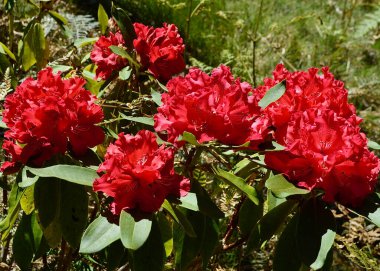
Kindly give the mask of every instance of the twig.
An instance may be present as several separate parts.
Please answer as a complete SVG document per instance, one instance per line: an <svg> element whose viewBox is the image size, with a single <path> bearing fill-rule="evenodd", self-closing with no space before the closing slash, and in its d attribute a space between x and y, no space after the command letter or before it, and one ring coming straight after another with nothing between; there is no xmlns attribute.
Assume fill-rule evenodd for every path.
<svg viewBox="0 0 380 271"><path fill-rule="evenodd" d="M237 243L239 240L235 242L231 244L227 244L227 242L230 238L232 235L238 224L238 218L239 212L244 201L246 197L244 195L236 206L233 214L227 227L226 232L222 240L223 250L230 249L230 247L234 247L237 245L234 243Z"/></svg>

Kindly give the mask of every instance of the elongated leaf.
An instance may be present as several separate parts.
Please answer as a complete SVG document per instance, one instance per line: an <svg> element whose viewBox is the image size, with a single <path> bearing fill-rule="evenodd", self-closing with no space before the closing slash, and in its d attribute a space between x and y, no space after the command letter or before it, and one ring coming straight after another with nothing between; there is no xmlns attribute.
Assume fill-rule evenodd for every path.
<svg viewBox="0 0 380 271"><path fill-rule="evenodd" d="M127 14L124 10L113 5L111 11L113 17L117 23L123 35L124 40L128 48L133 48L133 41L136 37L136 34L131 20Z"/></svg>
<svg viewBox="0 0 380 271"><path fill-rule="evenodd" d="M122 118L128 120L135 122L136 122L148 125L150 126L154 126L154 122L153 118L143 117L137 117L127 116L122 113L119 113Z"/></svg>
<svg viewBox="0 0 380 271"><path fill-rule="evenodd" d="M190 192L185 196L180 198L181 203L180 205L181 207L195 211L199 211L197 196L195 193L190 193Z"/></svg>
<svg viewBox="0 0 380 271"><path fill-rule="evenodd" d="M178 139L180 141L184 141L189 143L195 146L199 146L201 145L197 140L195 136L191 133L185 131Z"/></svg>
<svg viewBox="0 0 380 271"><path fill-rule="evenodd" d="M165 212L158 212L157 217L157 221L160 229L162 240L164 244L166 257L170 256L173 250L173 222L168 219L164 213Z"/></svg>
<svg viewBox="0 0 380 271"><path fill-rule="evenodd" d="M195 182L192 183L192 190L196 193L197 197L199 210L204 214L213 218L223 218L224 214L212 200L207 192L199 183L195 181Z"/></svg>
<svg viewBox="0 0 380 271"><path fill-rule="evenodd" d="M67 19L57 12L50 10L48 12L51 17L61 26L63 25L67 25L68 23Z"/></svg>
<svg viewBox="0 0 380 271"><path fill-rule="evenodd" d="M380 227L380 208L377 208L379 209L375 209L377 210L373 212L368 214L368 218L378 227Z"/></svg>
<svg viewBox="0 0 380 271"><path fill-rule="evenodd" d="M285 198L291 195L303 194L307 194L311 191L304 189L298 188L288 181L287 181L283 175L274 175L267 180L265 184L266 187L271 190L274 195L279 198Z"/></svg>
<svg viewBox="0 0 380 271"><path fill-rule="evenodd" d="M131 67L128 66L119 71L119 78L123 80L128 80L130 78L132 71Z"/></svg>
<svg viewBox="0 0 380 271"><path fill-rule="evenodd" d="M100 26L102 35L103 34L105 34L107 29L108 23L108 16L104 8L101 4L99 4L98 13L98 19Z"/></svg>
<svg viewBox="0 0 380 271"><path fill-rule="evenodd" d="M303 263L315 269L322 268L328 253L331 248L334 241L336 224L335 223L335 219L332 213L322 201L318 199L312 198L305 203L300 211L299 222L297 226L297 245L298 253Z"/></svg>
<svg viewBox="0 0 380 271"><path fill-rule="evenodd" d="M301 260L296 252L297 248L296 241L297 227L299 216L295 215L290 221L282 233L276 246L273 263L273 271L279 271L300 270L302 264Z"/></svg>
<svg viewBox="0 0 380 271"><path fill-rule="evenodd" d="M54 248L58 246L61 242L62 235L60 219L61 205L61 181L57 179L49 178L42 178L35 184L34 193L35 207L40 223L45 238L50 247Z"/></svg>
<svg viewBox="0 0 380 271"><path fill-rule="evenodd" d="M69 243L71 247L75 248L79 247L80 241L83 233L87 225L88 209L88 196L84 186L68 182L61 182L61 199L60 222L63 238Z"/></svg>
<svg viewBox="0 0 380 271"><path fill-rule="evenodd" d="M165 250L161 234L160 229L157 222L155 218L153 218L151 228L149 235L143 245L139 249L132 252L133 266L132 270L137 271L162 271L164 268L165 254Z"/></svg>
<svg viewBox="0 0 380 271"><path fill-rule="evenodd" d="M273 209L264 215L255 226L250 234L247 244L247 250L257 249L261 247L263 243L270 239L280 228L288 216L295 207L297 202L290 200L288 200Z"/></svg>
<svg viewBox="0 0 380 271"><path fill-rule="evenodd" d="M94 220L87 228L84 233L80 245L80 253L94 253L99 251L103 249L120 238L120 229L118 225L112 224L108 222L107 218L100 216Z"/></svg>
<svg viewBox="0 0 380 271"><path fill-rule="evenodd" d="M285 93L286 89L286 82L284 81L282 81L267 91L265 95L259 102L259 106L263 109L265 109L267 106L281 98L284 93Z"/></svg>
<svg viewBox="0 0 380 271"><path fill-rule="evenodd" d="M248 236L251 231L263 215L263 205L261 201L259 205L254 204L251 200L247 199L245 199L239 212L238 225L240 231L243 236Z"/></svg>
<svg viewBox="0 0 380 271"><path fill-rule="evenodd" d="M169 213L173 218L183 229L186 233L188 235L192 237L195 237L196 235L191 223L186 217L184 213L186 213L179 207L178 209L174 207L166 200L165 200L162 206L163 208L169 212Z"/></svg>
<svg viewBox="0 0 380 271"><path fill-rule="evenodd" d="M135 67L139 67L141 65L134 60L134 59L127 51L120 47L113 45L112 45L108 47L112 52L128 60L131 65L132 63Z"/></svg>
<svg viewBox="0 0 380 271"><path fill-rule="evenodd" d="M175 224L173 233L175 257L176 270L188 270L190 264L195 260L197 255L201 255L204 269L207 265L208 261L213 253L214 249L218 242L219 229L215 221L199 212L187 210L186 215L196 232L196 237L191 237L187 235Z"/></svg>
<svg viewBox="0 0 380 271"><path fill-rule="evenodd" d="M158 92L153 89L151 89L151 93L152 99L158 106L161 106L162 104L161 97L161 93Z"/></svg>
<svg viewBox="0 0 380 271"><path fill-rule="evenodd" d="M9 195L8 204L8 213L6 217L0 222L0 226L1 240L4 241L8 237L9 233L15 222L18 216L18 214L20 210L20 200L23 192L21 190L18 186L16 182L12 185L12 189ZM21 174L19 173L17 177L17 179L21 179Z"/></svg>
<svg viewBox="0 0 380 271"><path fill-rule="evenodd" d="M23 215L19 225L14 236L13 241L12 250L13 248L13 254L15 261L21 270L30 270L32 260L34 256L37 252L40 246L41 241L43 237L43 234L36 217L34 213L31 215Z"/></svg>
<svg viewBox="0 0 380 271"><path fill-rule="evenodd" d="M16 58L14 54L10 51L6 45L1 42L0 43L0 53L7 54L12 60L16 61Z"/></svg>
<svg viewBox="0 0 380 271"><path fill-rule="evenodd" d="M29 186L31 187L26 188L23 193L20 200L20 204L22 209L25 213L27 215L31 214L35 208L34 203L34 186Z"/></svg>
<svg viewBox="0 0 380 271"><path fill-rule="evenodd" d="M147 219L143 219L137 222L135 220L129 213L123 211L120 215L120 219L119 223L120 227L121 240L124 246L129 249L136 250L144 244L148 237L151 230L152 225L152 221Z"/></svg>
<svg viewBox="0 0 380 271"><path fill-rule="evenodd" d="M53 177L64 180L74 183L88 186L92 186L93 182L98 176L95 170L88 168L78 166L70 165L57 165L44 168L36 168L26 167L26 169L37 176L42 177Z"/></svg>
<svg viewBox="0 0 380 271"><path fill-rule="evenodd" d="M378 144L378 143L374 141L368 140L368 144L367 142L368 148L375 150L380 150L380 144Z"/></svg>
<svg viewBox="0 0 380 271"><path fill-rule="evenodd" d="M258 206L259 202L255 188L249 185L241 178L237 176L236 176L232 173L219 169L214 168L215 174L221 177L228 182L228 183L233 185L241 191L253 202Z"/></svg>
<svg viewBox="0 0 380 271"><path fill-rule="evenodd" d="M87 38L79 39L75 40L74 45L76 48L80 48L85 46L88 45L95 43L98 39L97 37L95 38Z"/></svg>
<svg viewBox="0 0 380 271"><path fill-rule="evenodd" d="M39 176L30 177L28 176L27 167L24 167L22 170L22 181L19 183L18 184L19 187L24 188L32 185L37 182L37 181L39 178Z"/></svg>

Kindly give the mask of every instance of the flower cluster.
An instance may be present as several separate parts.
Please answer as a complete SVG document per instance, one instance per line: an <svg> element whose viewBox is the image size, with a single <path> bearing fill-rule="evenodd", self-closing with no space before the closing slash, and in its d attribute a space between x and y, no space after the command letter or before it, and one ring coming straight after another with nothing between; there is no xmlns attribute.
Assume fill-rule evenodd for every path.
<svg viewBox="0 0 380 271"><path fill-rule="evenodd" d="M176 27L174 24L165 24L160 28L149 27L139 23L134 23L134 27L137 37L133 42L134 48L138 54L138 58L144 70L148 70L159 80L166 83L172 76L179 73L185 68L185 64L183 55L185 47ZM127 60L111 51L109 47L112 45L122 47L126 46L122 35L120 31L111 34L107 37L101 36L95 44L90 56L92 61L97 65L96 74L97 78L108 79L111 75L113 71L119 71L128 64Z"/></svg>
<svg viewBox="0 0 380 271"><path fill-rule="evenodd" d="M168 196L180 197L186 195L190 188L189 180L179 175L174 172L174 148L166 148L163 144L159 147L156 141L156 137L151 131L141 130L134 136L121 133L115 143L110 145L107 150L104 163L100 166L98 172L104 174L94 182L94 190L103 192L107 195L112 197L113 201L111 205L111 210L113 214L118 215L124 210L138 217L143 213L151 213L157 211Z"/></svg>
<svg viewBox="0 0 380 271"><path fill-rule="evenodd" d="M95 44L93 49L90 55L91 60L97 65L96 74L96 78L107 79L111 76L112 72L120 70L128 64L127 60L120 56L112 52L110 48L108 48L112 45L117 46L124 46L125 42L122 35L120 31L115 33L110 32L109 37L101 36Z"/></svg>
<svg viewBox="0 0 380 271"><path fill-rule="evenodd" d="M367 147L367 140L364 134L360 132L359 126L361 119L356 115L354 106L347 102L347 91L344 87L343 82L336 80L326 67L322 69L322 74L318 74L318 69L312 68L305 72L301 71L291 73L286 70L283 65L278 65L273 73L274 78L265 80L264 85L254 90L262 95L271 87L277 83L286 80L286 92L281 98L267 107L265 111L268 120L275 129L273 134L276 141L285 147L285 151L266 153L265 163L271 168L285 174L291 181L295 182L300 186L309 189L319 188L325 191L324 199L328 202L338 201L344 204L357 205L375 188L380 167L379 160Z"/></svg>
<svg viewBox="0 0 380 271"><path fill-rule="evenodd" d="M207 141L216 140L223 144L239 146L247 142L251 142L251 147L255 148L264 141L268 134L268 121L260 116L260 109L257 96L249 84L238 79L234 79L228 67L222 65L212 71L211 77L197 68L192 68L185 77L177 77L170 80L167 85L168 93L162 94L162 104L158 109L158 114L154 116L155 124L155 130L161 134L166 133L166 140L177 145L184 144L177 138L186 131L194 134L197 140L202 143Z"/></svg>
<svg viewBox="0 0 380 271"><path fill-rule="evenodd" d="M183 41L178 32L177 27L173 24L165 24L160 28L149 27L139 23L134 23L134 27L137 37L133 42L135 49L139 55L142 66L147 69L158 79L164 82L168 81L173 75L181 72L185 67L183 55L185 47Z"/></svg>
<svg viewBox="0 0 380 271"><path fill-rule="evenodd" d="M53 74L52 68L46 68L38 73L37 81L30 77L18 86L13 94L7 96L3 113L3 120L9 129L5 133L3 148L11 158L11 162L6 162L2 165L1 170L8 173L17 171L22 164L29 164L35 166L40 166L55 154L65 153L69 147L77 155L83 155L89 147L93 147L103 142L105 132L95 124L103 120L103 113L101 107L94 103L95 97L88 91L83 88L85 80L78 77L63 80L59 74Z"/></svg>

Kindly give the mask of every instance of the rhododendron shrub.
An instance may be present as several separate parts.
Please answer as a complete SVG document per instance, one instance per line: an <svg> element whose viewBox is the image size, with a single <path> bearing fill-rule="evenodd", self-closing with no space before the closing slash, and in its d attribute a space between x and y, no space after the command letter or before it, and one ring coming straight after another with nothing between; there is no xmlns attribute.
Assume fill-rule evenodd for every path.
<svg viewBox="0 0 380 271"><path fill-rule="evenodd" d="M269 121L260 117L261 110L258 104L258 97L249 84L238 79L234 79L229 68L222 65L213 70L210 76L197 68L192 68L186 76L174 78L167 83L168 93L162 94L162 104L158 109L158 114L154 116L155 124L155 130L161 134L165 139L180 146L185 143L178 138L185 132L192 133L200 143L215 140L224 144L238 146L249 142L252 148L257 148L260 143L264 142L268 135Z"/></svg>
<svg viewBox="0 0 380 271"><path fill-rule="evenodd" d="M156 141L156 137L151 131L141 130L135 136L121 133L115 143L109 145L105 156L105 160L100 166L98 172L103 175L94 182L94 191L100 191L113 198L111 206L112 214L119 215L123 210L132 214L139 215L143 213L152 213L158 211L164 201L169 196L178 197L186 195L190 187L189 180L175 173L174 168L174 155L175 149L163 145L159 146Z"/></svg>
<svg viewBox="0 0 380 271"><path fill-rule="evenodd" d="M112 74L112 72L120 70L128 64L128 61L124 58L112 52L109 47L113 45L116 46L120 46L122 47L126 44L120 31L114 33L110 32L108 37L102 36L96 41L90 55L91 60L97 65L96 73L96 77L104 80L109 78Z"/></svg>
<svg viewBox="0 0 380 271"><path fill-rule="evenodd" d="M74 77L67 79L62 79L59 73L55 75L50 67L38 73L37 80L29 77L16 88L15 92L7 96L5 100L3 115L3 120L9 129L5 133L5 140L3 144L3 148L12 161L2 164L1 170L5 172L17 171L21 165L30 165L40 167L55 154L62 154L71 149L75 155L83 155L90 148L102 143L104 139L104 132L97 124L103 120L103 113L101 107L95 103L96 99L89 91L83 88L85 82L82 78Z"/></svg>
<svg viewBox="0 0 380 271"><path fill-rule="evenodd" d="M318 69L313 68L305 71L291 73L286 70L283 65L278 65L273 74L274 78L265 80L265 85L260 87L255 91L262 93L282 80L286 80L286 92L281 98L267 107L264 111L269 121L274 128L274 140L287 148L283 151L275 153L267 153L265 160L268 166L286 175L290 180L307 189L322 188L325 192L324 199L329 202L336 200L342 203L355 206L360 204L375 188L380 167L379 160L367 147L367 140L365 134L361 133L359 125L361 120L355 113L355 107L347 101L347 92L342 81L336 80L326 67L322 69L323 74L318 74Z"/></svg>
<svg viewBox="0 0 380 271"><path fill-rule="evenodd" d="M174 75L179 73L184 70L185 66L184 56L183 56L185 48L183 41L178 32L178 28L173 24L168 24L164 23L163 27L156 28L138 23L133 24L137 37L133 42L133 44L138 55L143 68L147 69L158 79L165 82L169 80Z"/></svg>

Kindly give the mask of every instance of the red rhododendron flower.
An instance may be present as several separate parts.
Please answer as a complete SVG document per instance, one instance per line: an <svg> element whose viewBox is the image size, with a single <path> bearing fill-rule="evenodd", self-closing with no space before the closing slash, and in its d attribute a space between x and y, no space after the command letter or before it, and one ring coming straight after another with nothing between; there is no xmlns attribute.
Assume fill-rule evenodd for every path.
<svg viewBox="0 0 380 271"><path fill-rule="evenodd" d="M305 72L297 72L291 73L285 70L283 65L278 65L274 73L274 79L265 79L265 85L256 89L263 96L266 90L282 80L286 80L286 92L279 100L271 104L264 110L268 120L274 127L274 137L277 142L285 147L285 151L266 153L265 163L273 169L285 174L289 179L297 184L310 190L317 188L325 190L324 200L328 202L338 201L344 204L359 205L367 195L373 191L376 184L380 166L379 160L367 147L367 140L364 134L360 132L360 118L356 116L354 106L347 102L347 93L342 82L334 79L333 75L329 73L327 68L322 69L323 75L318 75L318 69L313 68Z"/></svg>
<svg viewBox="0 0 380 271"><path fill-rule="evenodd" d="M177 27L173 24L165 24L160 28L149 27L139 23L134 23L134 27L137 37L133 42L135 48L140 58L140 62L144 68L149 70L156 78L162 81L168 81L174 74L178 74L185 68L185 64L183 56L185 46L183 45L183 41L178 32Z"/></svg>
<svg viewBox="0 0 380 271"><path fill-rule="evenodd" d="M158 109L158 114L154 116L155 124L155 130L159 132L166 132L168 141L180 145L184 143L178 142L178 137L186 131L194 134L198 141L202 143L207 141L216 140L224 144L239 146L251 140L251 147L255 147L266 138L268 131L268 120L264 118L260 118L260 109L257 104L258 100L249 84L238 79L234 79L228 67L222 65L212 71L211 77L197 68L192 68L185 77L175 77L167 83L168 92L162 95L162 104Z"/></svg>
<svg viewBox="0 0 380 271"><path fill-rule="evenodd" d="M104 162L100 166L98 172L104 174L94 182L94 190L103 192L114 199L111 205L113 214L118 215L124 210L134 215L145 213L151 213L157 211L161 206L165 199L170 195L177 197L186 195L190 188L189 180L175 173L174 168L174 149L163 146L158 146L154 133L145 130L141 130L134 136L126 134L120 133L117 141L108 147Z"/></svg>
<svg viewBox="0 0 380 271"><path fill-rule="evenodd" d="M102 129L94 125L103 120L103 113L99 105L94 104L95 98L91 93L83 88L85 80L78 77L63 80L59 74L53 74L52 68L46 68L38 73L37 81L29 77L16 88L15 92L7 96L3 113L3 120L9 129L5 133L3 148L13 161L2 164L1 170L6 172L17 171L21 164L29 164L35 166L42 166L43 162L51 158L54 154L65 153L69 145L75 154L80 155L84 154L89 147L93 147L102 142L104 138L104 133Z"/></svg>
<svg viewBox="0 0 380 271"><path fill-rule="evenodd" d="M109 37L101 36L98 40L94 45L93 49L90 55L91 60L97 65L96 74L96 78L107 79L111 76L112 72L120 70L128 64L127 60L120 56L112 52L110 48L108 48L112 45L117 46L124 46L125 44L123 37L120 31L113 33L109 33Z"/></svg>

